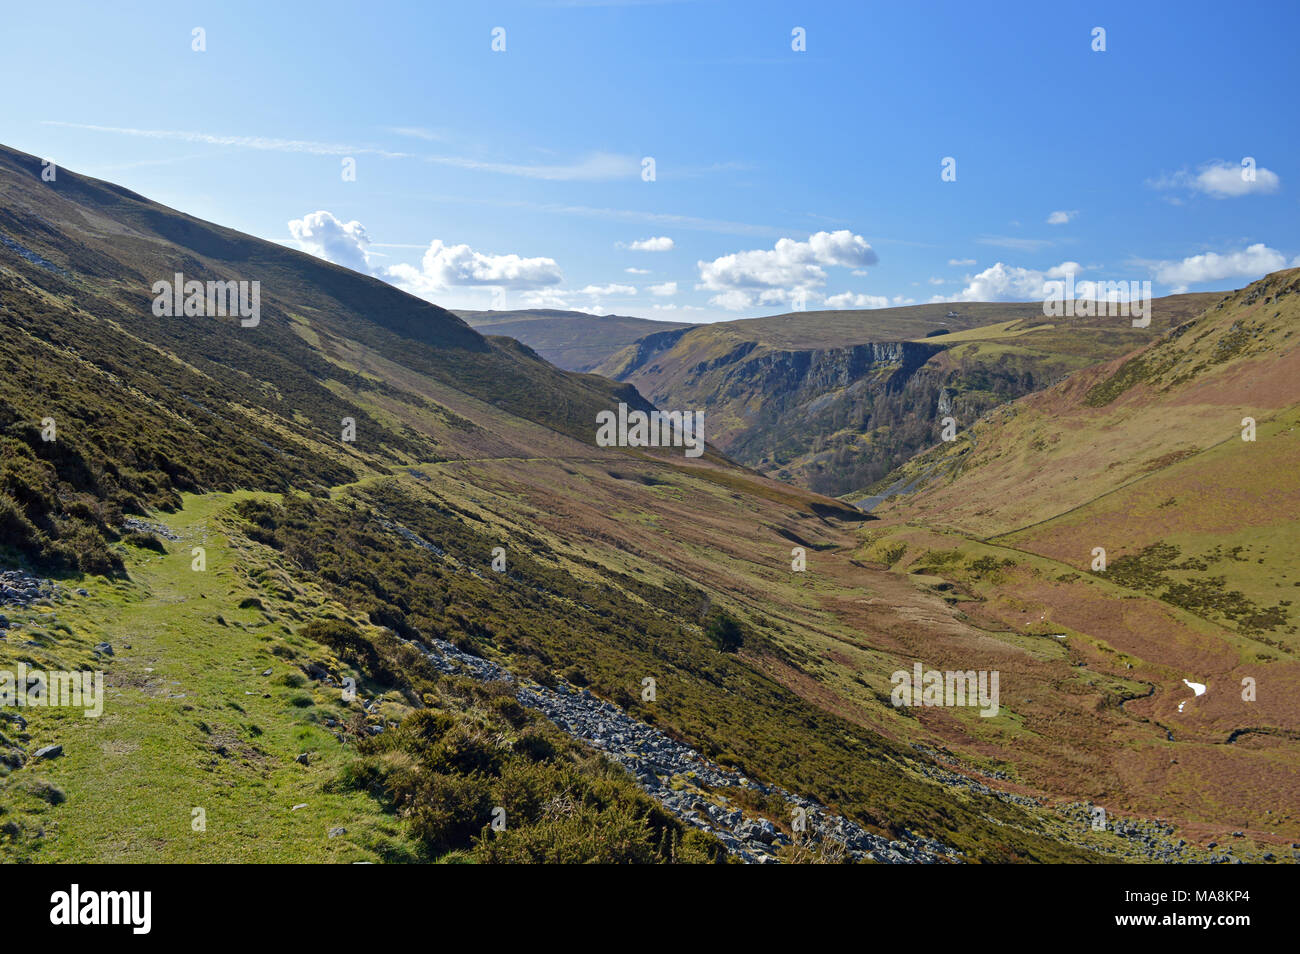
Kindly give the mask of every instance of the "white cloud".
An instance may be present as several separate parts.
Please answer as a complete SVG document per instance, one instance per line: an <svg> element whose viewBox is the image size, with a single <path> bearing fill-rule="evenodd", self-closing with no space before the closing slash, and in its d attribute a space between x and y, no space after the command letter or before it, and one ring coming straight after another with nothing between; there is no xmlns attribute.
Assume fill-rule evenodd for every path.
<svg viewBox="0 0 1300 954"><path fill-rule="evenodd" d="M604 285L590 284L581 289L580 294L595 296L636 296L637 290L634 286L611 283Z"/></svg>
<svg viewBox="0 0 1300 954"><path fill-rule="evenodd" d="M625 244L616 242L616 247L620 247L635 251L654 252L662 252L672 250L675 246L675 242L671 237L663 236L658 236L630 242Z"/></svg>
<svg viewBox="0 0 1300 954"><path fill-rule="evenodd" d="M929 284L934 285L943 285L947 283L947 280L942 278L936 277L932 277L928 279Z"/></svg>
<svg viewBox="0 0 1300 954"><path fill-rule="evenodd" d="M1054 225L1061 225L1066 224L1078 215L1078 210L1058 210L1051 213L1046 220L1047 224Z"/></svg>
<svg viewBox="0 0 1300 954"><path fill-rule="evenodd" d="M1174 293L1184 292L1188 285L1237 277L1254 279L1287 266L1286 258L1282 253L1260 242L1242 250L1223 254L1210 252L1188 257L1178 262L1166 261L1157 263L1155 273L1157 280L1175 286ZM1291 265L1300 265L1299 257Z"/></svg>
<svg viewBox="0 0 1300 954"><path fill-rule="evenodd" d="M396 127L384 127L388 132L403 136L421 139L427 141L441 141L448 138L445 134L423 127L400 126Z"/></svg>
<svg viewBox="0 0 1300 954"><path fill-rule="evenodd" d="M652 272L648 269L644 269L632 267L628 267L624 269L625 273L636 275L647 275Z"/></svg>
<svg viewBox="0 0 1300 954"><path fill-rule="evenodd" d="M125 136L252 149L266 151L342 156L368 154L389 158L412 158L411 154L355 145L305 140L292 140L269 137L217 135L185 130L156 130L75 123L47 120L42 124Z"/></svg>
<svg viewBox="0 0 1300 954"><path fill-rule="evenodd" d="M1203 168L1196 178L1196 189L1217 198L1234 197L1250 194L1266 194L1276 192L1280 184L1280 179L1274 172L1262 167L1256 168L1253 181L1243 176L1243 167L1224 163Z"/></svg>
<svg viewBox="0 0 1300 954"><path fill-rule="evenodd" d="M949 259L947 263L951 266L962 267L973 266L977 263L975 259Z"/></svg>
<svg viewBox="0 0 1300 954"><path fill-rule="evenodd" d="M638 177L640 172L640 161L639 157L597 153L578 162L556 165L545 165L505 163L455 156L431 155L421 157L430 163L477 171L483 171L507 175L551 181L598 181Z"/></svg>
<svg viewBox="0 0 1300 954"><path fill-rule="evenodd" d="M218 135L186 130L164 130L117 127L47 120L42 124L127 136L280 152L340 156L373 155L388 159L420 159L437 165L550 181L599 181L640 177L641 157L598 152L573 162L549 165L499 162L461 156L415 154L352 144L283 139L270 137ZM398 127L393 130L420 138L438 138L436 133L414 127Z"/></svg>
<svg viewBox="0 0 1300 954"><path fill-rule="evenodd" d="M752 292L741 290L729 290L713 296L709 300L710 305L730 311L738 311L752 308L760 304L767 305L792 304L794 299L794 290L773 289L760 292Z"/></svg>
<svg viewBox="0 0 1300 954"><path fill-rule="evenodd" d="M677 294L678 290L678 286L676 282L671 281L658 284L651 284L647 289L651 295L661 297L669 297Z"/></svg>
<svg viewBox="0 0 1300 954"><path fill-rule="evenodd" d="M1047 281L1063 279L1067 273L1077 273L1083 270L1077 262L1066 262L1045 271L1007 265L999 262L972 277L961 292L949 299L939 298L932 300L984 301L1041 299L1052 290L1044 288Z"/></svg>
<svg viewBox="0 0 1300 954"><path fill-rule="evenodd" d="M1255 166L1253 178L1249 178L1245 167L1238 163L1216 160L1202 165L1194 171L1184 169L1148 182L1152 187L1160 189L1184 189L1221 199L1256 194L1269 194L1277 192L1280 186L1280 178L1276 173L1261 166Z"/></svg>
<svg viewBox="0 0 1300 954"><path fill-rule="evenodd" d="M697 261L701 280L696 288L719 292L711 301L717 306L731 310L792 300L796 289L806 290L822 286L826 280L825 265L859 269L878 263L878 256L865 239L846 230L817 232L803 242L787 238L779 239L772 249L749 250L722 256L710 262Z"/></svg>
<svg viewBox="0 0 1300 954"><path fill-rule="evenodd" d="M549 308L561 310L568 310L570 305L567 293L551 288L533 289L524 291L521 296L522 306L528 308Z"/></svg>
<svg viewBox="0 0 1300 954"><path fill-rule="evenodd" d="M999 236L986 236L977 239L978 243L1021 251L1033 252L1056 244L1052 240Z"/></svg>
<svg viewBox="0 0 1300 954"><path fill-rule="evenodd" d="M709 301L713 306L729 310L738 311L752 306L752 300L750 294L740 291L729 291L711 297Z"/></svg>
<svg viewBox="0 0 1300 954"><path fill-rule="evenodd" d="M492 286L514 290L537 289L558 284L563 275L554 259L544 257L524 258L514 254L496 255L477 252L465 244L449 245L435 238L424 253L419 268L402 264L386 269L387 277L395 284L413 293L422 295L455 286Z"/></svg>
<svg viewBox="0 0 1300 954"><path fill-rule="evenodd" d="M889 300L887 296L881 296L847 292L827 297L824 301L825 306L831 309L865 309L881 308L889 306Z"/></svg>
<svg viewBox="0 0 1300 954"><path fill-rule="evenodd" d="M364 227L356 220L344 224L328 211L321 210L306 215L300 219L291 220L288 225L291 234L303 251L323 259L366 274L370 273L367 250L370 243Z"/></svg>

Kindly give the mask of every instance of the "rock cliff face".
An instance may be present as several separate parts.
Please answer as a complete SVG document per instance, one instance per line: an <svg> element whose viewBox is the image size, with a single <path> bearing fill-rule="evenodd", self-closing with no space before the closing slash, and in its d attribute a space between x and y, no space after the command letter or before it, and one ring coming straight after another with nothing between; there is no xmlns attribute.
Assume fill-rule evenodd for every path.
<svg viewBox="0 0 1300 954"><path fill-rule="evenodd" d="M748 401L736 420L739 427L723 436L715 426L713 439L722 441L727 451L744 463L831 494L844 493L865 479L875 479L928 443L939 417L953 413L957 390L943 386L953 377L936 359L945 349L928 343L880 342L819 351L769 352L731 368L721 393L739 398L747 394L763 396L758 401Z"/></svg>
<svg viewBox="0 0 1300 954"><path fill-rule="evenodd" d="M682 330L652 335L626 350L604 370L638 387L656 406L668 410L705 409L708 440L748 466L834 494L845 492L884 473L925 443L936 415L942 373L929 363L944 351L942 343L882 341L819 349L775 349L751 340L723 337L702 348ZM877 429L881 436L861 439Z"/></svg>
<svg viewBox="0 0 1300 954"><path fill-rule="evenodd" d="M951 416L962 430L991 408L1054 383L1069 373L1128 353L1201 312L1214 296L1182 295L1154 300L1151 328L1135 330L1126 319L1097 316L1056 323L1044 319L1040 303L969 303L960 314L931 305L853 313L821 312L741 320L654 333L617 352L595 370L599 373L634 386L645 398L664 410L705 410L707 439L734 459L774 477L834 496L869 488L911 457L939 441L943 418Z"/></svg>
<svg viewBox="0 0 1300 954"><path fill-rule="evenodd" d="M753 360L741 362L755 349L752 342L713 364L717 367L729 367L728 382L734 386L753 386L763 389L764 394L784 404L797 403L804 399L820 397L833 390L849 388L857 382L869 378L879 380L887 388L899 389L912 374L942 349L936 346L906 342L886 342L815 351L772 351L756 356Z"/></svg>
<svg viewBox="0 0 1300 954"><path fill-rule="evenodd" d="M657 356L672 348L691 327L647 335L616 353L601 366L593 370L619 380L623 380L646 366Z"/></svg>

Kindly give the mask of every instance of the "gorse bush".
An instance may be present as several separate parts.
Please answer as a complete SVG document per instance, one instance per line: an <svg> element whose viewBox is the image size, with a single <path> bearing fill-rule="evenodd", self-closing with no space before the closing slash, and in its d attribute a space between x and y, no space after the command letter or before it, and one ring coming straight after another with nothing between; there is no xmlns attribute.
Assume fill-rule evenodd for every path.
<svg viewBox="0 0 1300 954"><path fill-rule="evenodd" d="M742 647L744 641L743 632L739 623L736 619L724 610L714 610L708 619L704 628L706 636L715 644L720 651L734 653Z"/></svg>
<svg viewBox="0 0 1300 954"><path fill-rule="evenodd" d="M714 759L723 757L738 770L804 794L878 831L881 818L951 843L975 859L1006 860L1012 827L1016 847L1046 861L1078 854L1033 830L1034 822L1017 806L981 795L957 804L938 786L919 785L893 767L915 757L910 749L806 702L746 660L757 658L762 666L797 665L762 632L730 616L717 615L719 643L700 634L710 623L707 596L688 583L657 585L602 569L599 585L575 578L543 540L512 549L509 574L490 573L486 561L499 540L437 495L398 478L383 478L329 500L287 495L280 504L255 499L237 505L250 536L274 548L341 602L392 632L329 621L302 633L334 647L342 660L396 688L422 678L430 688L407 694L470 721L454 735L450 723L420 730L412 721L363 743L374 757L398 741L420 771L473 779L496 807L506 795L492 787L517 761L541 766L542 776L577 763L569 740L527 709L525 722L503 696L510 690L432 673L423 657L397 638L445 639L470 652L507 662L512 671L546 681L562 670L569 682L586 681L592 691ZM406 818L417 808L415 779L377 764L354 773L365 789L380 790ZM463 831L439 836L435 818L424 829L435 844L483 858L482 823L469 843ZM554 812L531 819L576 852L586 851L580 831ZM657 814L647 814L656 858L689 857L690 838L663 838ZM543 850L508 822L506 833L491 832L497 852ZM602 790L589 780L604 770L581 762L578 773L588 780L569 793L578 811ZM640 676L654 673L659 681L658 702L641 702ZM617 768L628 797L644 798L630 777ZM733 644L738 631L745 653L716 651ZM444 802L461 789L437 790ZM646 797L644 811L663 811Z"/></svg>
<svg viewBox="0 0 1300 954"><path fill-rule="evenodd" d="M625 772L589 755L539 717L521 708L507 720L500 706L488 705L462 712L421 709L403 721L399 728L365 740L358 746L363 756L343 770L333 788L370 792L406 820L429 860L453 854L458 860L641 863L720 860L724 853L714 838L690 838L679 852L685 834L681 824L641 792ZM498 689L450 682L437 694L448 703L463 690L467 697L502 698ZM514 721L522 721L526 728L520 732Z"/></svg>

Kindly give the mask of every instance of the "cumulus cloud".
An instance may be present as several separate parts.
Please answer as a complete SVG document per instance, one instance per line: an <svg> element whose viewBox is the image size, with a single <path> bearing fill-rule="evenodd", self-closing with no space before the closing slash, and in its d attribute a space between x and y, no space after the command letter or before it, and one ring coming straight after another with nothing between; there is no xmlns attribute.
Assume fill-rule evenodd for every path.
<svg viewBox="0 0 1300 954"><path fill-rule="evenodd" d="M716 307L731 311L738 311L752 307L755 303L754 296L747 292L735 290L715 294L708 301Z"/></svg>
<svg viewBox="0 0 1300 954"><path fill-rule="evenodd" d="M1156 279L1174 286L1173 293L1182 293L1191 284L1234 278L1256 279L1268 273L1287 267L1287 261L1282 253L1262 243L1257 243L1242 250L1223 254L1210 252L1188 257L1178 261L1166 261L1157 263L1155 271ZM1300 265L1300 256L1290 264L1294 266Z"/></svg>
<svg viewBox="0 0 1300 954"><path fill-rule="evenodd" d="M570 309L570 302L567 293L552 288L526 290L521 295L521 302L524 308L547 308L565 310Z"/></svg>
<svg viewBox="0 0 1300 954"><path fill-rule="evenodd" d="M617 246L635 251L652 252L662 252L672 250L675 246L675 242L671 237L659 236L634 241L626 244L618 243Z"/></svg>
<svg viewBox="0 0 1300 954"><path fill-rule="evenodd" d="M816 298L799 289L771 289L755 292L736 289L716 294L709 299L709 303L716 307L731 311L738 311L753 308L757 306L782 306L794 309L801 299L805 305Z"/></svg>
<svg viewBox="0 0 1300 954"><path fill-rule="evenodd" d="M1021 300L1041 299L1052 291L1045 286L1048 281L1064 279L1068 273L1079 273L1084 268L1075 262L1065 262L1043 271L1016 266L1009 266L999 262L972 277L961 292L949 299L939 298L934 300L978 301Z"/></svg>
<svg viewBox="0 0 1300 954"><path fill-rule="evenodd" d="M655 296L662 297L669 297L677 294L678 290L678 286L676 282L671 281L648 286L649 293Z"/></svg>
<svg viewBox="0 0 1300 954"><path fill-rule="evenodd" d="M1078 210L1058 210L1051 213L1046 220L1047 224L1054 225L1061 225L1066 224L1078 215Z"/></svg>
<svg viewBox="0 0 1300 954"><path fill-rule="evenodd" d="M536 289L555 285L562 281L561 271L553 259L544 257L524 258L514 254L494 255L476 251L466 244L449 245L435 238L424 253L419 268L408 265L397 265L387 269L387 274L398 285L416 293L424 293L455 286L492 286L515 290Z"/></svg>
<svg viewBox="0 0 1300 954"><path fill-rule="evenodd" d="M358 220L344 223L329 212L324 210L311 213L287 223L290 233L303 251L336 264L367 274L371 271L368 259L368 247L370 243L364 227Z"/></svg>
<svg viewBox="0 0 1300 954"><path fill-rule="evenodd" d="M623 270L628 274L639 275L646 275L651 273L649 269L644 269L632 267L628 267Z"/></svg>
<svg viewBox="0 0 1300 954"><path fill-rule="evenodd" d="M513 254L495 255L476 251L466 244L450 245L436 239L428 245L418 266L404 263L386 267L371 265L369 250L371 243L363 225L357 221L344 223L331 213L321 210L288 222L290 234L302 250L334 263L381 278L409 292L426 298L454 287L490 287L520 291L543 289L561 283L562 273L554 259L544 257L526 258Z"/></svg>
<svg viewBox="0 0 1300 954"><path fill-rule="evenodd" d="M783 238L778 240L772 249L749 250L722 256L710 262L697 261L701 281L696 288L719 292L711 301L717 306L734 310L791 299L796 289L806 290L823 286L826 280L825 267L834 266L859 269L878 263L878 256L864 238L847 230L817 232L806 241Z"/></svg>
<svg viewBox="0 0 1300 954"><path fill-rule="evenodd" d="M832 309L865 309L881 308L889 306L889 300L887 296L881 296L847 292L826 297L824 301L826 307Z"/></svg>
<svg viewBox="0 0 1300 954"><path fill-rule="evenodd" d="M638 292L634 286L611 283L604 285L590 284L581 289L580 294L596 296L633 296Z"/></svg>
<svg viewBox="0 0 1300 954"><path fill-rule="evenodd" d="M1192 170L1184 169L1148 182L1152 187L1160 189L1183 189L1221 199L1256 194L1269 194L1277 192L1280 185L1280 178L1276 173L1261 166L1250 167L1217 159Z"/></svg>
<svg viewBox="0 0 1300 954"><path fill-rule="evenodd" d="M948 259L948 266L964 267L973 266L977 263L975 259Z"/></svg>

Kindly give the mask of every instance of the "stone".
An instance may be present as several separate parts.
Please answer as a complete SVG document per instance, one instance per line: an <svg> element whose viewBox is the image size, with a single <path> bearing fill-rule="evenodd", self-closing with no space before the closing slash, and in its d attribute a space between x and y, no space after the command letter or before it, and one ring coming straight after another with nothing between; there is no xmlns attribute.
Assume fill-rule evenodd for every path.
<svg viewBox="0 0 1300 954"><path fill-rule="evenodd" d="M60 743L39 748L31 757L35 760L47 760L57 758L63 756L63 747Z"/></svg>

